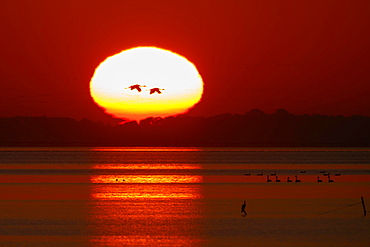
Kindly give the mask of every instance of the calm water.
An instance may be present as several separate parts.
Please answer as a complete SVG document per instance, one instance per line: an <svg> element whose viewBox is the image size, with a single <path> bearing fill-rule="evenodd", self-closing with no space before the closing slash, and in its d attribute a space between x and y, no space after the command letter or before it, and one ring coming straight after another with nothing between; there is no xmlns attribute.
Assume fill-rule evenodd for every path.
<svg viewBox="0 0 370 247"><path fill-rule="evenodd" d="M370 246L370 215L363 217L362 195L366 205L370 209L370 149L336 149L325 148L299 149L188 148L0 148L0 246ZM241 216L240 208L244 200L247 201L247 216Z"/></svg>

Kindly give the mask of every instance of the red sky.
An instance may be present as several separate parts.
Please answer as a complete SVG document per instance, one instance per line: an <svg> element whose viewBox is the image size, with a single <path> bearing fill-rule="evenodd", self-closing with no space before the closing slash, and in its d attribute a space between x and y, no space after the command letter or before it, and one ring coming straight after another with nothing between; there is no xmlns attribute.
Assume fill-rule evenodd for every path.
<svg viewBox="0 0 370 247"><path fill-rule="evenodd" d="M108 118L99 107L94 104L89 93L89 83L95 69L105 58L131 47L149 45L171 50L186 57L196 65L206 84L202 102L190 111L191 115L207 116L224 113L243 113L256 107L268 113L282 107L295 114L370 115L370 0L337 1L331 0L308 0L286 1L267 0L211 1L199 0L175 1L151 1L129 0L80 1L76 0L52 1L43 0L27 1L2 1L0 11L0 64L0 117L25 116L71 117L76 119L107 120Z"/></svg>

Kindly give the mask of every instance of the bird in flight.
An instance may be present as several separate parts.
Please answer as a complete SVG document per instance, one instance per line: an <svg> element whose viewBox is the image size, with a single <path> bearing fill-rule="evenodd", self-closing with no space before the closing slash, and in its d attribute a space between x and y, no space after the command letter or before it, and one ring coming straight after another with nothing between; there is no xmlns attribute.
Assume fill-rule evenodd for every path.
<svg viewBox="0 0 370 247"><path fill-rule="evenodd" d="M163 93L159 90L165 90L163 89L157 88L153 88L151 89L150 90L150 94L152 94L156 93L160 94Z"/></svg>
<svg viewBox="0 0 370 247"><path fill-rule="evenodd" d="M140 92L142 91L141 87L146 87L143 85L136 84L131 86L130 86L127 88L125 89L129 89L134 90L136 89L139 93Z"/></svg>

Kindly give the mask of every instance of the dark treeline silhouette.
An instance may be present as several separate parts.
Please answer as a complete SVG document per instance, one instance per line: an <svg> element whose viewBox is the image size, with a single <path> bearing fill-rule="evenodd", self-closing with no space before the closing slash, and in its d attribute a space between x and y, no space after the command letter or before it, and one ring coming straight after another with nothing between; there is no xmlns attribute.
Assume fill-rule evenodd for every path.
<svg viewBox="0 0 370 247"><path fill-rule="evenodd" d="M25 117L4 118L0 119L0 145L5 146L200 146L287 146L357 146L368 147L370 143L370 117L362 116L350 116L352 117L317 115L294 115L281 108L272 114L267 114L257 109L241 114L225 114L209 117L194 117L184 116L161 118L148 118L139 122L128 122L115 126L84 120L79 121L67 118Z"/></svg>

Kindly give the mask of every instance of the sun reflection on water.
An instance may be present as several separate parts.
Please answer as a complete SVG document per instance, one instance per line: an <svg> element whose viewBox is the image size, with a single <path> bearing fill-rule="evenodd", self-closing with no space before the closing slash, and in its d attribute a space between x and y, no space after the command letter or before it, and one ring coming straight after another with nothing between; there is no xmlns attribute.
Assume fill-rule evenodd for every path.
<svg viewBox="0 0 370 247"><path fill-rule="evenodd" d="M182 147L184 148L176 147L95 147L90 149L93 151L112 152L139 152L137 151L144 152L171 152L181 152L198 151L202 151L203 149L204 148L192 147Z"/></svg>
<svg viewBox="0 0 370 247"><path fill-rule="evenodd" d="M186 184L193 183L200 183L202 180L202 176L194 175L125 175L124 178L119 178L115 175L96 175L91 177L91 183L124 183L128 184L137 183L141 183L145 184L152 183L188 183Z"/></svg>
<svg viewBox="0 0 370 247"><path fill-rule="evenodd" d="M201 169L201 167L197 165L181 164L96 164L98 165L94 165L93 169L103 170L104 169L113 169L122 171L131 170L183 170L192 170Z"/></svg>
<svg viewBox="0 0 370 247"><path fill-rule="evenodd" d="M198 165L178 164L163 165L159 164L97 164L92 168L103 170L102 174L95 174L90 177L91 187L91 210L90 215L92 236L89 242L94 246L185 246L197 241L193 234L202 230L196 229L192 223L193 220L200 217L202 209L196 201L202 198L200 185L203 181L203 177L198 175L192 175L191 170L200 169ZM171 174L176 170L184 171L177 174ZM107 170L110 174L104 174Z"/></svg>
<svg viewBox="0 0 370 247"><path fill-rule="evenodd" d="M101 186L94 190L91 196L95 199L139 198L199 198L200 196L199 192L186 185L191 184L202 183L202 177L194 175L128 175L123 178L125 179L119 178L115 175L97 175L91 177L91 182L94 184L110 184L107 186ZM175 186L175 184L183 184L183 186Z"/></svg>

